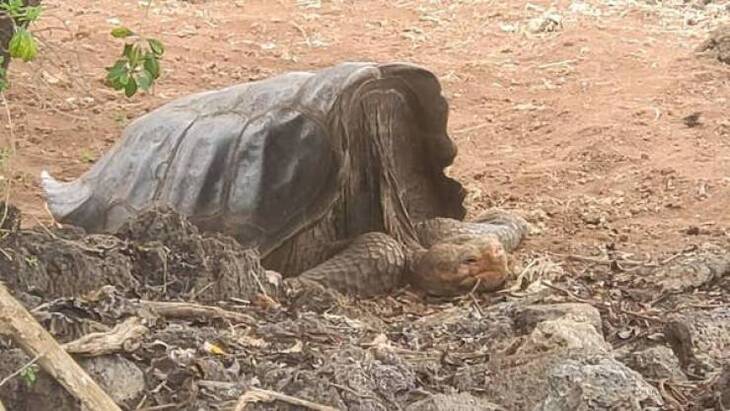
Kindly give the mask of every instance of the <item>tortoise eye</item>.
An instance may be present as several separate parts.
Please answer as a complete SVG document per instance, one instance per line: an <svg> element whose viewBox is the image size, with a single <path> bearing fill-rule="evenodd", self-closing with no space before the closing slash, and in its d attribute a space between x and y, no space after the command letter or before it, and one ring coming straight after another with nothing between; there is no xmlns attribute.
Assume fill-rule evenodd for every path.
<svg viewBox="0 0 730 411"><path fill-rule="evenodd" d="M479 260L475 257L469 257L464 260L464 263L468 264L472 264L477 262Z"/></svg>

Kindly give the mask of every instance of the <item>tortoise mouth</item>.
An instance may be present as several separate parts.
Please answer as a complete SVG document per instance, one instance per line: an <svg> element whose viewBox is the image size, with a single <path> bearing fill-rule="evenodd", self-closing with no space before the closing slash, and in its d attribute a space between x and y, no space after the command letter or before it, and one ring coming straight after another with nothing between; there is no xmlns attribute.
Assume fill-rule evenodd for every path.
<svg viewBox="0 0 730 411"><path fill-rule="evenodd" d="M413 274L412 284L431 295L442 296L456 296L465 294L471 291L482 292L490 292L499 290L507 283L508 273L502 265L479 265L471 262L460 264L452 269L423 269Z"/></svg>
<svg viewBox="0 0 730 411"><path fill-rule="evenodd" d="M471 291L491 292L502 288L506 282L508 275L506 268L501 263L493 264L487 259L476 262L466 262L461 264L453 278L461 279L456 287L459 293L467 293Z"/></svg>
<svg viewBox="0 0 730 411"><path fill-rule="evenodd" d="M478 282L477 291L485 291L487 292L496 291L502 288L507 281L508 276L506 272L499 270L487 270L481 272L474 276L475 280L473 286L476 286L476 282Z"/></svg>

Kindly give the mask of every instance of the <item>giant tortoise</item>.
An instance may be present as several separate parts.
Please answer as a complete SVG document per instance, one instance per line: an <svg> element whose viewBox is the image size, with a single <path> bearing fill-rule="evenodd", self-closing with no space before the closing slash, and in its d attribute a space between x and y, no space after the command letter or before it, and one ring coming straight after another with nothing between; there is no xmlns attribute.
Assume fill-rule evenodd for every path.
<svg viewBox="0 0 730 411"><path fill-rule="evenodd" d="M518 246L528 227L522 218L503 212L493 212L478 222L464 222L464 187L444 174L456 155L456 148L446 131L448 106L436 77L426 69L408 64L345 63L315 72L293 72L268 79L179 98L134 121L124 131L121 141L80 178L69 183L59 182L43 171L42 182L49 211L58 221L80 226L91 232L112 232L141 211L155 207L170 208L187 217L203 231L219 231L234 237L244 246L258 248L264 267L300 281L311 281L353 294L369 295L386 292L406 280L432 294L451 295L477 288L491 291L501 286L507 273L506 253Z"/></svg>

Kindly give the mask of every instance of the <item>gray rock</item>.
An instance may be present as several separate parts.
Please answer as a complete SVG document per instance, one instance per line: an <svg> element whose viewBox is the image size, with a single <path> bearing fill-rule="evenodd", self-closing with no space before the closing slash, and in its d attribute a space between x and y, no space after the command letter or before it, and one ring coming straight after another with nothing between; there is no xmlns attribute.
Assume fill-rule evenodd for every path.
<svg viewBox="0 0 730 411"><path fill-rule="evenodd" d="M607 353L611 351L611 346L606 342L601 334L590 323L575 321L567 316L554 320L544 321L538 324L518 351L521 354L539 353L561 349L578 350L594 353Z"/></svg>
<svg viewBox="0 0 730 411"><path fill-rule="evenodd" d="M132 362L121 356L113 355L96 357L79 360L79 364L88 372L90 377L96 381L115 402L119 404L124 403L140 398L145 389L145 381L143 371Z"/></svg>
<svg viewBox="0 0 730 411"><path fill-rule="evenodd" d="M653 282L660 286L663 290L671 292L679 292L691 290L700 287L724 276L730 271L730 258L724 251L718 252L709 251L704 252L699 255L681 259L656 271L653 276L646 278L651 282Z"/></svg>
<svg viewBox="0 0 730 411"><path fill-rule="evenodd" d="M552 320L564 317L580 322L586 322L592 325L598 332L602 334L602 320L599 311L591 305L582 303L558 303L556 304L535 304L522 307L518 307L513 315L515 329L523 333L530 333L538 323L548 320Z"/></svg>
<svg viewBox="0 0 730 411"><path fill-rule="evenodd" d="M437 394L413 403L406 407L406 411L506 411L506 409L500 406L479 398L473 396L467 393L462 393L449 395L443 394Z"/></svg>
<svg viewBox="0 0 730 411"><path fill-rule="evenodd" d="M661 404L661 398L656 390L643 379L641 375L615 360L612 348L596 328L601 326L600 316L593 306L582 304L562 304L547 306L530 306L515 310L515 325L524 331L532 327L532 330L514 354L497 356L487 364L460 368L454 378L455 386L464 391L479 389L481 394L508 409L546 411L560 410L633 409L640 403L644 405ZM530 326L540 318L548 318Z"/></svg>
<svg viewBox="0 0 730 411"><path fill-rule="evenodd" d="M562 411L569 410L580 411L618 409L623 410L643 410L645 406L654 405L658 406L662 405L662 398L656 389L645 381L639 373L630 369L621 363L611 358L598 356L581 361L570 359L552 369L548 376L548 395L541 404L534 408L535 411Z"/></svg>
<svg viewBox="0 0 730 411"><path fill-rule="evenodd" d="M430 338L441 338L445 335L459 335L465 343L475 350L481 349L495 352L507 349L513 342L516 337L512 319L513 303L498 303L481 310L477 310L472 307L457 307L446 309L414 321L403 330L409 340L409 348L417 350L422 344L429 344Z"/></svg>
<svg viewBox="0 0 730 411"><path fill-rule="evenodd" d="M710 34L707 40L706 40L697 47L696 51L701 54L711 55L716 58L721 62L726 64L730 64L730 25L725 24L719 27ZM730 3L725 5L727 10L730 10Z"/></svg>
<svg viewBox="0 0 730 411"><path fill-rule="evenodd" d="M655 346L639 351L626 353L619 358L620 361L641 374L646 378L655 379L663 379L667 378L677 381L682 381L688 379L682 370L678 359L670 348L663 346Z"/></svg>
<svg viewBox="0 0 730 411"><path fill-rule="evenodd" d="M692 346L692 350L699 360L715 368L721 366L721 364L730 362L730 307L721 307L709 311L701 310L693 310L673 315L668 319L684 324L688 327L691 339Z"/></svg>

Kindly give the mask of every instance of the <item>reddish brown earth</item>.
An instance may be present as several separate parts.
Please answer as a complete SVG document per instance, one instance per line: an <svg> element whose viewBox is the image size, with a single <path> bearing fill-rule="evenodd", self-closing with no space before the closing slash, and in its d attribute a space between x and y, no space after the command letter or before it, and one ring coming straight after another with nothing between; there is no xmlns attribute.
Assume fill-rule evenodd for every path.
<svg viewBox="0 0 730 411"><path fill-rule="evenodd" d="M17 151L2 163L3 184L12 179L10 198L26 214L26 225L50 221L39 193L39 172L44 168L63 179L75 178L116 141L129 120L175 97L294 70L314 69L347 60L406 61L421 64L438 73L451 105L450 132L461 150L452 173L468 186L471 212L495 205L523 211L545 231L528 242L528 250L594 253L612 244L641 258L670 254L707 242L727 245L730 225L730 120L727 109L730 96L730 67L692 52L706 37L709 30L730 19L730 12L713 1L705 7L683 2L620 1L554 2L563 24L554 31L531 33L524 30L551 2L464 0L360 1L154 1L149 9L135 1L47 1L44 18L36 27L43 42L40 60L11 67L12 88L6 94L13 127L0 115L0 144L7 148L14 139ZM167 45L163 75L153 94L126 99L103 86L104 67L112 63L122 46L108 35L115 19L148 36L158 37ZM682 118L700 112L699 124L689 127Z"/></svg>

